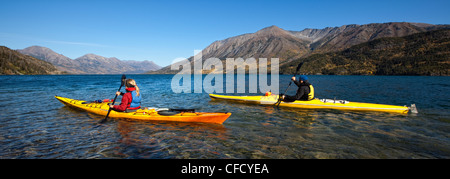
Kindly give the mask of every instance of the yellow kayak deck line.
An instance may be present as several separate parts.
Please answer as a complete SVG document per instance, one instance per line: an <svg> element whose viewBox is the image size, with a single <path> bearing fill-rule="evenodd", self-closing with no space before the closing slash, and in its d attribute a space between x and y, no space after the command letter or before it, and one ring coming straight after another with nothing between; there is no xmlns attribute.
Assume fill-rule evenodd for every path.
<svg viewBox="0 0 450 179"><path fill-rule="evenodd" d="M323 99L319 99L315 98L315 99L308 101L302 101L298 100L293 102L281 102L279 106L288 107L298 108L317 109L333 109L346 110L369 111L377 111L384 112L401 113L405 114L409 112L407 111L418 112L414 104L410 106L412 107L381 104L367 103L355 102L351 102L343 100ZM278 95L260 96L234 96L213 94L209 94L210 98L214 100L227 100L258 104L267 105L274 105L278 99Z"/></svg>
<svg viewBox="0 0 450 179"><path fill-rule="evenodd" d="M182 112L177 114L171 115L160 115L155 108L143 108L145 109L140 109L134 112L119 112L111 110L109 117L114 118L122 118L142 120L153 121L164 121L187 122L191 122L212 123L221 124L232 114L230 113L206 112ZM87 101L73 99L57 96L54 97L67 106L72 107L78 108L89 112L104 116L106 116L109 109L108 104L112 102L92 103L84 104L82 103Z"/></svg>

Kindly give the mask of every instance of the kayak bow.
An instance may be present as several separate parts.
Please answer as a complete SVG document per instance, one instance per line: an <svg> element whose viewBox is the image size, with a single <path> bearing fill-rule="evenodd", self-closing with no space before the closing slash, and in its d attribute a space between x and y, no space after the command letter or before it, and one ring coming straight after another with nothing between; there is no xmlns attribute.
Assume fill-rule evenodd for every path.
<svg viewBox="0 0 450 179"><path fill-rule="evenodd" d="M128 112L130 113L123 112L119 112L112 110L109 115L109 117L114 118L124 118L141 120L156 121L165 121L186 122L190 122L213 123L222 124L232 113L221 113L199 112L194 112L190 111L175 113L168 115L163 115L158 112L158 109L152 108L143 108L145 109L140 109L134 112ZM67 106L77 108L93 113L104 116L108 113L109 106L107 105L111 102L91 103L86 103L86 101L78 100L56 96L54 97Z"/></svg>
<svg viewBox="0 0 450 179"><path fill-rule="evenodd" d="M298 100L293 102L281 102L280 106L297 108L320 109L333 109L346 110L369 111L391 112L396 113L402 113L406 114L410 111L417 114L417 110L414 104L410 106L412 107L381 104L366 103L354 102L350 102L345 100L323 99L316 99L318 98L308 101L302 101ZM267 105L273 105L278 99L278 95L260 96L229 96L225 95L209 94L210 98L214 100L218 99L221 100L227 100Z"/></svg>

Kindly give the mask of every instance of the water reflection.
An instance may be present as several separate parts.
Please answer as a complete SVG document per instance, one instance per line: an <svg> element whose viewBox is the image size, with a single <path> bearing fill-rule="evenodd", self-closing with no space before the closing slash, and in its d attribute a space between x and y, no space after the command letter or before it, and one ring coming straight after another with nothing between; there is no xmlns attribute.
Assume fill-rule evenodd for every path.
<svg viewBox="0 0 450 179"><path fill-rule="evenodd" d="M111 135L109 139L98 146L96 150L90 151L96 154L89 158L227 158L217 150L217 142L228 140L227 128L223 125L219 124L195 123L184 123L165 121L141 121L135 120L114 118L110 119L108 123L100 126L98 130L110 133L119 134L119 136ZM90 120L95 123L104 117L69 107L62 107L59 111L62 115L80 120ZM117 139L113 142L111 139Z"/></svg>
<svg viewBox="0 0 450 179"><path fill-rule="evenodd" d="M117 119L119 120L114 120L117 132L121 135L117 138L116 145L118 146L107 152L103 152L104 157L121 158L137 157L140 158L201 158L220 157L221 154L215 150L215 148L217 141L223 141L227 140L227 130L223 125L213 124L191 123L161 122L163 121L132 121L125 119Z"/></svg>

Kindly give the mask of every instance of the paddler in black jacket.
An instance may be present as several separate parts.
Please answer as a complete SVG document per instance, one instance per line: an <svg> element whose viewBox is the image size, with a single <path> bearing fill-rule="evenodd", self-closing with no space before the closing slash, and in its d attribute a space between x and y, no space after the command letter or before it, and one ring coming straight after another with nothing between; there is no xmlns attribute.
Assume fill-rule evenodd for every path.
<svg viewBox="0 0 450 179"><path fill-rule="evenodd" d="M293 102L296 100L301 100L306 101L314 99L314 89L312 85L308 82L308 80L307 76L303 75L301 75L299 81L296 80L295 75L291 80L299 87L295 96L283 95L282 96L283 101L286 102Z"/></svg>

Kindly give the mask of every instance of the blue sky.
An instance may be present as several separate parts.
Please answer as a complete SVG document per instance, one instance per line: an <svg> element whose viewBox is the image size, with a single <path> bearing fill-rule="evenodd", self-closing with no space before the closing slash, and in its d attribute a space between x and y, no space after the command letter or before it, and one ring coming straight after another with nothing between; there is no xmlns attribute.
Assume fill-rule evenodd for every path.
<svg viewBox="0 0 450 179"><path fill-rule="evenodd" d="M391 22L419 22L435 24L450 24L450 0L388 0L366 1L362 0L332 1L324 0L320 1L286 0L228 0L224 1L210 0L197 0L181 1L166 0L162 1L102 0L18 0L11 1L0 0L0 45L6 46L13 49L21 49L34 45L44 46L73 59L88 53L92 53L107 57L116 57L122 60L151 60L162 66L169 65L175 58L192 56L194 51L203 49L215 41L246 33L252 33L269 26L276 25L286 30L302 30L306 28L319 28L340 26L348 24L361 24Z"/></svg>

